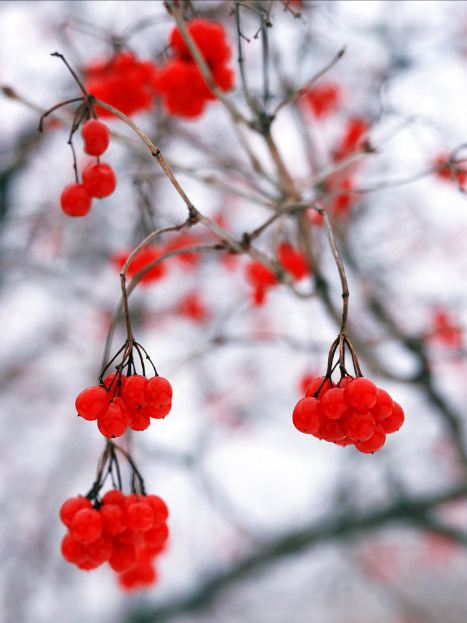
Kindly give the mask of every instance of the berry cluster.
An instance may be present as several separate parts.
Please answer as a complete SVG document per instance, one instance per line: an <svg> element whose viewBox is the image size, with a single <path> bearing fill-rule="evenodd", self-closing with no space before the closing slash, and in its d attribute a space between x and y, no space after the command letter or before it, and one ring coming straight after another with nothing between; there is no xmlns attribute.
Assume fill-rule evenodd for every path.
<svg viewBox="0 0 467 623"><path fill-rule="evenodd" d="M448 182L454 182L460 189L465 189L467 182L467 170L465 164L453 162L449 156L445 154L438 155L433 164L435 168L437 177Z"/></svg>
<svg viewBox="0 0 467 623"><path fill-rule="evenodd" d="M117 572L120 585L127 590L137 589L153 584L157 578L154 561L165 549L169 533L167 525L168 510L164 501L156 495L141 495L134 493L127 495L116 489L106 492L102 499L92 503L88 497L72 497L63 503L60 510L60 519L68 530L61 543L61 551L64 559L82 570L92 570L107 562L113 571Z"/></svg>
<svg viewBox="0 0 467 623"><path fill-rule="evenodd" d="M263 305L266 299L267 291L278 283L276 275L267 267L254 259L246 265L245 274L247 280L253 288L252 297L253 304L257 306ZM306 258L303 253L298 250L288 243L283 242L279 245L278 252L278 258L280 263L283 267L294 279L298 281L307 276L310 272Z"/></svg>
<svg viewBox="0 0 467 623"><path fill-rule="evenodd" d="M337 84L328 82L329 83L323 83L309 88L304 91L301 100L306 107L309 108L317 119L322 119L337 111L341 103L341 90Z"/></svg>
<svg viewBox="0 0 467 623"><path fill-rule="evenodd" d="M176 115L187 118L195 118L202 114L208 101L217 99L215 95L211 92L191 54L179 30L175 27L170 36L170 43L173 53L173 58L156 72L153 83L156 91L161 95L166 109L169 114ZM187 31L194 40L211 72L217 86L224 91L230 91L233 87L233 71L227 66L231 53L223 27L219 24L197 18L187 24Z"/></svg>
<svg viewBox="0 0 467 623"><path fill-rule="evenodd" d="M353 444L361 453L373 453L384 446L386 435L398 431L404 422L404 413L399 404L392 400L391 396L368 379L363 377L354 378L346 375L335 385L328 376L314 378L306 389L305 396L296 405L293 412L293 423L299 431L342 446Z"/></svg>
<svg viewBox="0 0 467 623"><path fill-rule="evenodd" d="M157 375L149 379L142 375L136 374L129 376L116 372L107 376L100 385L90 387L85 389L77 396L75 404L78 415L86 420L92 421L97 420L98 430L107 438L119 437L125 433L128 427L136 431L142 431L150 426L150 418L159 419L163 418L170 412L172 404L172 387L168 380Z"/></svg>
<svg viewBox="0 0 467 623"><path fill-rule="evenodd" d="M110 141L110 134L107 126L103 123L96 119L89 119L82 127L81 132L84 144L84 150L86 154L97 158L97 162L87 165L82 173L82 183L77 182L66 186L61 195L60 202L63 212L69 216L80 217L87 215L92 207L92 198L103 198L112 194L116 187L116 177L113 169L109 164L100 162L99 158L106 150Z"/></svg>
<svg viewBox="0 0 467 623"><path fill-rule="evenodd" d="M153 81L156 69L151 61L141 61L132 52L124 51L116 54L110 61L92 63L84 69L86 88L89 94L113 106L125 114L130 116L136 113L146 111L152 107L154 94ZM105 117L111 117L112 113L104 109L97 107L98 115Z"/></svg>

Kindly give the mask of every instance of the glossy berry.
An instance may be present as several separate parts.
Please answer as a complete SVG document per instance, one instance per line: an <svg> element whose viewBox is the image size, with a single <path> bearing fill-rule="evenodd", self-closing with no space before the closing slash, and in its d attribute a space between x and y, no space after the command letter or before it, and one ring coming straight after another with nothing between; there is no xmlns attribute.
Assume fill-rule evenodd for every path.
<svg viewBox="0 0 467 623"><path fill-rule="evenodd" d="M338 442L346 437L341 421L337 420L332 420L328 418L323 418L316 436L321 439L325 440L329 442Z"/></svg>
<svg viewBox="0 0 467 623"><path fill-rule="evenodd" d="M337 420L343 417L348 411L349 407L345 399L345 390L339 387L334 388L331 388L324 392L321 398L321 403L324 414L327 418Z"/></svg>
<svg viewBox="0 0 467 623"><path fill-rule="evenodd" d="M102 499L103 504L118 505L120 506L124 504L125 500L125 495L121 491L117 490L110 490L105 493Z"/></svg>
<svg viewBox="0 0 467 623"><path fill-rule="evenodd" d="M368 379L362 377L356 379L351 383L348 386L345 390L346 399L349 405L360 411L367 411L376 405L377 398L377 386Z"/></svg>
<svg viewBox="0 0 467 623"><path fill-rule="evenodd" d="M71 563L78 564L82 562L86 559L86 549L84 545L78 541L68 532L63 538L61 545L61 552L63 557L66 561Z"/></svg>
<svg viewBox="0 0 467 623"><path fill-rule="evenodd" d="M91 508L92 509L86 508L78 511L74 516L71 523L70 530L73 537L77 540L83 543L91 543L96 540L102 535L103 527L103 521L99 512Z"/></svg>
<svg viewBox="0 0 467 623"><path fill-rule="evenodd" d="M172 399L173 393L172 387L170 383L165 377L156 376L149 379L145 388L145 397L148 402L163 405L170 403Z"/></svg>
<svg viewBox="0 0 467 623"><path fill-rule="evenodd" d="M60 204L63 212L69 216L74 217L82 217L88 214L92 205L92 196L84 184L75 183L66 186L61 195L60 200Z"/></svg>
<svg viewBox="0 0 467 623"><path fill-rule="evenodd" d="M374 433L372 437L366 441L356 442L355 445L358 450L363 453L371 453L375 452L383 447L385 443L386 439L386 435L381 425L376 425Z"/></svg>
<svg viewBox="0 0 467 623"><path fill-rule="evenodd" d="M102 518L104 526L103 530L107 535L114 536L120 534L126 530L128 526L124 512L122 508L119 504L111 504L107 503L102 506L99 511Z"/></svg>
<svg viewBox="0 0 467 623"><path fill-rule="evenodd" d="M103 198L112 194L116 187L116 176L111 166L106 163L98 163L90 165L85 168L82 175L84 187L91 196L97 198Z"/></svg>
<svg viewBox="0 0 467 623"><path fill-rule="evenodd" d="M144 531L150 529L154 523L154 515L151 506L145 502L137 502L127 507L127 518L128 526L131 530L140 531Z"/></svg>
<svg viewBox="0 0 467 623"><path fill-rule="evenodd" d="M107 438L119 437L126 431L128 424L127 417L123 407L114 400L109 406L105 413L98 420L98 427L100 432Z"/></svg>
<svg viewBox="0 0 467 623"><path fill-rule="evenodd" d="M160 524L167 521L169 514L168 508L166 504L162 498L156 495L147 495L146 498L147 503L151 506L153 512L154 520L154 524Z"/></svg>
<svg viewBox="0 0 467 623"><path fill-rule="evenodd" d="M110 140L110 133L108 127L103 123L95 119L91 119L84 124L81 131L81 134L84 141L84 150L86 154L98 157L104 153L108 147Z"/></svg>
<svg viewBox="0 0 467 623"><path fill-rule="evenodd" d="M78 415L84 419L91 421L95 420L102 416L105 413L109 406L110 400L110 394L103 387L97 386L86 388L81 392L76 399L75 404Z"/></svg>
<svg viewBox="0 0 467 623"><path fill-rule="evenodd" d="M313 379L306 389L305 394L306 397L314 397L316 393L319 389L318 397L321 399L326 392L332 387L332 383L330 379L327 379L323 376Z"/></svg>
<svg viewBox="0 0 467 623"><path fill-rule="evenodd" d="M60 519L66 526L70 527L73 519L75 515L79 510L86 509L91 509L92 507L91 503L88 498L80 496L74 497L67 500L63 503L60 509Z"/></svg>
<svg viewBox="0 0 467 623"><path fill-rule="evenodd" d="M390 416L382 421L381 425L386 434L397 432L400 429L404 422L404 414L403 410L399 404L394 401L392 412Z"/></svg>
<svg viewBox="0 0 467 623"><path fill-rule="evenodd" d="M376 403L371 410L372 414L379 423L391 416L393 409L393 401L390 395L384 390L378 388L377 393L377 399Z"/></svg>
<svg viewBox="0 0 467 623"><path fill-rule="evenodd" d="M321 403L315 398L310 397L308 398L304 398L298 402L293 411L293 424L299 431L308 434L313 434L317 433L320 427L321 419Z"/></svg>
<svg viewBox="0 0 467 623"><path fill-rule="evenodd" d="M363 442L369 440L373 435L375 431L375 422L373 417L368 411L367 413L351 412L343 418L342 427L347 437L355 442Z"/></svg>

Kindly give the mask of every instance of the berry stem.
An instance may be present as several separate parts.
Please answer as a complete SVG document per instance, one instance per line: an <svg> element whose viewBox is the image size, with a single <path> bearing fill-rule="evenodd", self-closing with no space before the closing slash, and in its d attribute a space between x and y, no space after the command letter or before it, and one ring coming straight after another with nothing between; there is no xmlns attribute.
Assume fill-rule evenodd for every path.
<svg viewBox="0 0 467 623"><path fill-rule="evenodd" d="M85 97L88 97L88 94L83 84L76 73L70 65L66 59L65 56L58 52L55 52L50 55L61 59L66 66Z"/></svg>

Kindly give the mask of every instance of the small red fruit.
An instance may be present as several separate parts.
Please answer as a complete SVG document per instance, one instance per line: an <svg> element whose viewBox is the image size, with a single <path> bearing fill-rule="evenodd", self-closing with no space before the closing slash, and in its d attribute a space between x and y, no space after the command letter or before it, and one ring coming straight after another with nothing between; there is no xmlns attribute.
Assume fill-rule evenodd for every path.
<svg viewBox="0 0 467 623"><path fill-rule="evenodd" d="M103 123L95 119L91 119L84 124L81 131L81 134L84 141L84 151L89 155L99 157L105 152L108 147L110 140L110 133L108 127Z"/></svg>
<svg viewBox="0 0 467 623"><path fill-rule="evenodd" d="M319 430L322 417L321 404L317 398L307 397L300 400L296 405L293 412L293 424L299 431L308 434L316 434Z"/></svg>
<svg viewBox="0 0 467 623"><path fill-rule="evenodd" d="M60 199L60 203L62 211L69 216L74 217L82 217L88 214L92 205L92 197L85 186L82 184L76 183L66 186L62 192Z"/></svg>
<svg viewBox="0 0 467 623"><path fill-rule="evenodd" d="M90 165L84 169L82 176L84 186L90 196L97 198L103 198L112 194L116 187L116 176L111 166L106 163L99 163Z"/></svg>

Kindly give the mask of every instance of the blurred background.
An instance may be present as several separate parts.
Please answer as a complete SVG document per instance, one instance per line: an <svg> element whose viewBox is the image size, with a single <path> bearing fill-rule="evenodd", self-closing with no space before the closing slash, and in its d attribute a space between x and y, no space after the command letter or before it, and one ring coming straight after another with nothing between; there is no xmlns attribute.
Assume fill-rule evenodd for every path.
<svg viewBox="0 0 467 623"><path fill-rule="evenodd" d="M63 499L89 491L105 443L94 424L77 418L73 400L82 389L97 382L107 333L121 293L115 254L127 253L155 228L184 221L185 206L138 137L117 118L106 119L114 135L106 157L117 173L118 185L112 197L98 201L85 219L70 219L59 208L60 193L73 179L72 157L67 142L74 106L63 108L37 133L41 112L80 93L63 64L49 53L59 50L84 77L91 64L106 61L122 47L160 68L170 55L168 43L174 21L161 2L8 2L0 3L0 325L1 329L0 546L0 619L6 623L94 622L255 623L464 623L467 619L467 477L465 325L467 321L467 175L461 166L467 135L467 4L448 1L237 2L209 0L183 5L187 18L199 15L223 24L231 48L235 87L227 96L244 115L251 116L237 60L240 40L250 95L271 113L286 98L272 125L273 137L302 201L313 201L328 211L348 274L350 289L349 334L357 348L362 370L404 407L407 421L378 453L367 455L298 433L290 418L308 377L324 374L329 347L339 331L341 287L322 223L313 210L307 210L307 234L315 265L310 277L270 288L260 306L246 274L247 254L204 253L167 260L164 275L136 287L129 305L135 334L174 389L173 412L144 432L122 438L144 475L148 491L163 496L170 509L170 543L158 564L158 582L147 590L124 593L107 566L86 573L65 562L59 553L64 529L57 516ZM233 123L221 101L211 101L198 119L170 115L157 97L131 117L159 146L196 208L222 225L236 241L263 224L281 200L276 170L260 134ZM284 215L254 239L254 247L275 258L280 240L302 248L295 215ZM212 243L218 239L199 224L184 234L166 236L158 245ZM123 323L118 324L110 352L116 352L125 339ZM263 57L266 30L269 49L266 65ZM263 98L265 71L271 95ZM323 75L309 88L309 80L324 70ZM87 162L78 149L78 167Z"/></svg>

